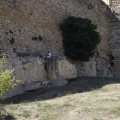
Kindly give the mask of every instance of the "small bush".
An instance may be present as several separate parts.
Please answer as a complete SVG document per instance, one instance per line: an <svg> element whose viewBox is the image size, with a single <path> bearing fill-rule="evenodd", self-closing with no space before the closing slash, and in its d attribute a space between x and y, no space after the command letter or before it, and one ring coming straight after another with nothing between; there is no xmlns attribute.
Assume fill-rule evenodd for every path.
<svg viewBox="0 0 120 120"><path fill-rule="evenodd" d="M5 99L6 95L6 91L7 93L11 88L15 88L20 81L19 80L15 80L15 79L14 75L13 77L11 76L13 72L13 70L4 70L2 69L5 59L6 56L3 54L2 57L2 59L0 59L0 97L1 99Z"/></svg>
<svg viewBox="0 0 120 120"><path fill-rule="evenodd" d="M89 61L90 57L93 57L95 53L95 50L98 44L100 43L101 39L100 35L97 31L97 25L90 20L86 18L85 19L80 17L79 18L71 16L66 19L60 24L60 30L62 30L63 42L64 51L66 56L71 59L74 60Z"/></svg>

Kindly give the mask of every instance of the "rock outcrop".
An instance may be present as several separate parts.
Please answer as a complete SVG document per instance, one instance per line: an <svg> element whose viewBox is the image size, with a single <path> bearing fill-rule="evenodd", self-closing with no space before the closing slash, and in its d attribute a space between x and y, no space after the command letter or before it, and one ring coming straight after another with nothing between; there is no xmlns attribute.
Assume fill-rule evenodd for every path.
<svg viewBox="0 0 120 120"><path fill-rule="evenodd" d="M64 78L66 79L70 79L78 77L77 76L77 71L75 65L71 64L67 59L62 59L58 61L58 67L59 75Z"/></svg>
<svg viewBox="0 0 120 120"><path fill-rule="evenodd" d="M38 56L31 56L33 55L21 57L16 54L9 54L6 59L3 70L4 69L14 69L13 76L17 77L15 78L21 80L21 83L16 87L18 88L14 90L12 89L9 91L8 96L9 97L19 94L21 94L27 91L34 90L45 87L49 86L49 83L55 85L55 86L59 86L67 84L67 83L66 79L70 79L78 77L77 76L77 72L75 67L76 66L72 64L65 58L60 59L62 58L56 56L49 58L45 59L45 60Z"/></svg>
<svg viewBox="0 0 120 120"><path fill-rule="evenodd" d="M37 82L46 80L47 79L47 75L45 70L44 65L42 62L41 58L39 57L31 57L33 56L25 57L18 57L14 55L16 54L11 54L13 55L8 56L7 60L6 58L5 67L7 69L14 69L13 75L17 77L17 79L21 79L22 81L21 85L22 84L28 84Z"/></svg>
<svg viewBox="0 0 120 120"><path fill-rule="evenodd" d="M96 65L96 61L95 58L91 58L89 62L85 62L84 64L85 70L87 75L90 76L96 77L97 75Z"/></svg>
<svg viewBox="0 0 120 120"><path fill-rule="evenodd" d="M15 78L21 80L20 84L16 87L18 88L14 90L10 90L8 94L8 97L14 96L15 95L24 93L25 91L37 89L43 87L43 84L46 84L47 76L47 74L45 70L44 65L42 62L41 58L39 57L31 57L33 56L25 57L17 57L17 55L15 54L10 54L6 59L4 66L4 69L14 69L13 76L17 77Z"/></svg>
<svg viewBox="0 0 120 120"><path fill-rule="evenodd" d="M91 19L96 23L98 27L98 31L102 38L101 42L97 48L98 55L93 58L88 62L84 63L80 61L76 62L74 65L69 62L65 59L61 59L55 58L47 61L47 66L45 66L45 62L39 57L28 56L24 57L18 57L12 54L8 57L5 64L5 68L10 69L15 69L14 74L17 78L22 80L22 81L18 88L15 92L11 90L12 91L10 96L25 92L27 90L37 89L47 84L51 81L56 84L62 85L66 83L65 79L75 78L77 76L89 76L112 77L120 77L120 55L119 57L120 52L119 47L120 49L120 22L115 15L119 13L120 9L119 0L111 0L112 4L112 10L116 11L114 14L111 10L103 1L99 0L66 0L68 1L62 0L35 0L37 1L31 0L0 0L0 51L8 53L6 54L13 53L21 53L37 55L41 56L45 56L49 50L52 54L52 55L65 57L62 41L62 37L61 32L59 28L59 24L65 19L70 16L81 17ZM114 59L111 65L111 60L109 56L111 53ZM55 81L59 78L59 82Z"/></svg>
<svg viewBox="0 0 120 120"><path fill-rule="evenodd" d="M64 53L62 41L62 37L61 32L59 28L59 24L65 19L70 16L80 17L87 18L92 20L96 23L98 27L98 31L102 37L101 43L98 45L97 50L100 54L104 54L105 55L109 54L111 48L110 47L110 42L113 36L109 37L111 33L110 32L111 27L110 26L113 21L111 21L111 19L115 19L115 17L110 9L105 3L100 0L73 0L75 1L70 0L64 1L66 0L39 0L33 1L35 0L29 0L29 2L25 0L19 1L21 0L0 0L0 51L4 51L8 53L16 52L23 53L45 56L48 51L49 51L53 54L51 55L60 56L58 55L65 57ZM86 64L83 66L79 66L83 63L78 64L80 65L76 65L77 67L77 72L79 76L85 75L86 76L93 76L96 74L95 71L91 73L90 69L88 70L87 71L87 67L91 66L91 62L88 63L84 63ZM66 73L65 73L68 77L68 71L66 67ZM26 77L27 75L29 80L30 79L29 77L27 71L26 73ZM25 69L29 69L27 64ZM62 70L60 74L64 74ZM22 69L20 68L16 68L17 70ZM64 64L60 62L59 64ZM24 74L25 73L20 73L20 74ZM37 81L37 78L34 80ZM32 71L28 71L29 73ZM32 76L30 77L34 77L36 76ZM27 63L30 64L32 63Z"/></svg>
<svg viewBox="0 0 120 120"><path fill-rule="evenodd" d="M46 59L47 65L47 71L48 79L54 84L58 86L60 86L68 83L67 82L66 80L68 79L72 79L77 77L77 71L75 65L71 64L66 58L62 58L55 56L54 57L48 58Z"/></svg>

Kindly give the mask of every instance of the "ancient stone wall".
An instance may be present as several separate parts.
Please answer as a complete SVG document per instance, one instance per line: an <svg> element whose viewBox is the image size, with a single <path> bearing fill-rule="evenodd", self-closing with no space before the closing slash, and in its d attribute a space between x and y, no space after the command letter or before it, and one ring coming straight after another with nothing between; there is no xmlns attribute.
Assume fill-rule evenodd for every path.
<svg viewBox="0 0 120 120"><path fill-rule="evenodd" d="M18 85L16 90L12 89L7 93L7 97L11 97L18 94L22 94L27 91L39 89L42 89L48 87L55 86L59 86L67 84L67 80L73 79L77 77L77 73L75 65L71 64L66 58L61 58L57 56L53 56L50 58L46 58L46 60L43 58L36 56L18 56L18 54L13 53L8 55L7 56L3 69L14 69L13 73L12 75L16 77L16 79L20 80L21 81Z"/></svg>
<svg viewBox="0 0 120 120"><path fill-rule="evenodd" d="M23 52L40 52L41 54L45 54L48 50L52 52L54 54L58 54L63 55L62 42L62 38L61 33L59 29L59 23L61 23L63 19L64 19L71 15L79 17L86 17L91 19L97 23L98 25L98 29L102 37L102 41L98 48L99 48L99 51L104 52L108 52L108 27L106 13L106 7L102 6L100 2L96 0L87 2L88 1L81 0L83 1L76 1L78 0L73 1L53 0L48 1L40 0L34 1L36 0L21 0L23 1L15 0L1 0L0 3L0 20L1 26L0 26L2 30L0 33L1 33L1 38L0 40L2 43L1 49L3 49L10 52L10 51Z"/></svg>
<svg viewBox="0 0 120 120"><path fill-rule="evenodd" d="M110 23L110 53L111 53L109 61L111 65L110 66L110 70L114 77L120 77L120 41L119 43L120 39L120 1L118 0L111 0L110 3L111 1L110 6L111 10L112 10L115 17L112 17Z"/></svg>
<svg viewBox="0 0 120 120"><path fill-rule="evenodd" d="M73 16L87 18L91 19L95 22L96 22L98 26L98 30L100 33L102 37L101 43L97 46L98 55L89 62L85 63L78 62L76 65L78 71L78 75L84 75L89 76L89 71L92 65L94 65L93 71L95 71L95 67L97 71L98 72L94 72L94 75L103 76L110 76L106 74L110 73L109 68L109 57L108 59L110 52L110 37L111 23L112 23L111 19L114 19L115 16L113 15L111 11L105 3L100 0L65 0L20 0L0 0L0 50L9 53L14 52L40 55L42 56L46 55L47 51L51 51L52 55L57 55L64 56L63 48L62 43L62 37L61 32L59 29L59 25L63 20L69 16ZM87 69L89 66L89 70ZM93 75L93 73L90 74Z"/></svg>

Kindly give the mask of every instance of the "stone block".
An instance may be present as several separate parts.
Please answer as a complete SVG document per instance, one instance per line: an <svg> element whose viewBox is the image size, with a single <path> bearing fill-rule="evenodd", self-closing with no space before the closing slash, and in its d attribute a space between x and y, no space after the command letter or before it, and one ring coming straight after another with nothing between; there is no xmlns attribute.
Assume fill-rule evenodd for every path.
<svg viewBox="0 0 120 120"><path fill-rule="evenodd" d="M64 59L62 60L58 60L58 70L59 76L65 79L70 79L78 77L77 76L77 71L75 65L74 65L67 60L68 59Z"/></svg>
<svg viewBox="0 0 120 120"><path fill-rule="evenodd" d="M91 58L89 62L85 62L84 65L87 77L88 76L94 76L94 78L97 74L96 67L96 62L95 58Z"/></svg>
<svg viewBox="0 0 120 120"><path fill-rule="evenodd" d="M43 81L34 83L27 84L25 85L25 89L26 91L35 90L46 87L48 85L49 81Z"/></svg>
<svg viewBox="0 0 120 120"><path fill-rule="evenodd" d="M49 82L56 86L62 86L68 83L64 78L58 78L56 79L52 80Z"/></svg>
<svg viewBox="0 0 120 120"><path fill-rule="evenodd" d="M24 85L18 85L15 89L11 89L8 93L7 91L7 97L5 98L9 98L12 97L16 95L25 93L25 90Z"/></svg>

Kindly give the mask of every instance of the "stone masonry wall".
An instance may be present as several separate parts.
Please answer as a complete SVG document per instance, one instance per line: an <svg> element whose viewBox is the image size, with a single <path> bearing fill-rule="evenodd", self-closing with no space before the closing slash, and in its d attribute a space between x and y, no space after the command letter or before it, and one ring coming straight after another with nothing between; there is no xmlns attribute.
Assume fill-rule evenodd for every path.
<svg viewBox="0 0 120 120"><path fill-rule="evenodd" d="M114 15L116 16L116 20L114 17L114 19L110 19L112 20L111 23L111 32L110 30L111 35L110 38L111 36L110 43L110 51L112 54L113 58L112 62L113 60L113 64L110 68L111 72L112 72L114 77L120 77L120 1L118 0L112 0L111 3L111 8L113 12L114 10Z"/></svg>
<svg viewBox="0 0 120 120"><path fill-rule="evenodd" d="M64 56L62 41L61 31L59 29L59 25L63 20L69 16L73 16L87 18L91 19L95 22L96 22L98 26L98 30L102 36L102 40L97 49L98 53L97 59L96 57L95 59L95 63L93 59L88 63L83 63L79 62L76 65L78 71L78 75L88 75L88 69L87 71L85 66L90 66L94 64L94 66L98 68L95 70L99 71L96 74L100 76L108 76L106 75L110 72L109 69L109 62L110 46L109 48L110 42L110 33L111 25L110 27L111 19L111 18L115 18L111 11L105 3L100 0L66 0L21 0L23 1L17 0L0 0L0 50L9 53L14 52L23 53L34 54L38 54L42 56L46 55L47 51L51 51L52 55L57 55ZM106 73L104 72L109 71Z"/></svg>
<svg viewBox="0 0 120 120"><path fill-rule="evenodd" d="M98 48L100 52L108 52L108 31L108 27L106 15L106 9L103 5L102 7L100 1L94 0L93 2L89 1L89 2L83 0L81 1L74 0L76 1L56 0L51 0L47 1L41 0L34 1L36 0L21 0L23 1L15 0L1 0L0 3L0 20L1 36L0 40L2 43L1 49L4 49L5 51L28 52L40 52L41 54L45 54L48 50L52 52L54 54L58 54L63 55L62 42L62 38L61 33L59 29L59 23L64 19L71 15L79 17L86 17L91 19L95 21L98 25L98 29L102 37L102 41ZM34 38L38 38L38 41L32 40ZM41 39L39 40L40 35L42 37L42 41ZM9 41L14 41L14 43L13 43Z"/></svg>
<svg viewBox="0 0 120 120"><path fill-rule="evenodd" d="M50 57L52 58L46 58L46 60L38 56L31 56L33 55L27 56L18 56L17 54L13 53L8 55L7 55L3 69L14 69L13 73L12 75L16 77L16 79L20 80L21 82L18 84L17 89L12 89L7 93L7 97L11 97L18 94L22 94L27 91L33 90L46 88L54 86L61 86L67 84L67 80L74 79L77 77L77 71L75 65L71 64L66 58L55 56Z"/></svg>

